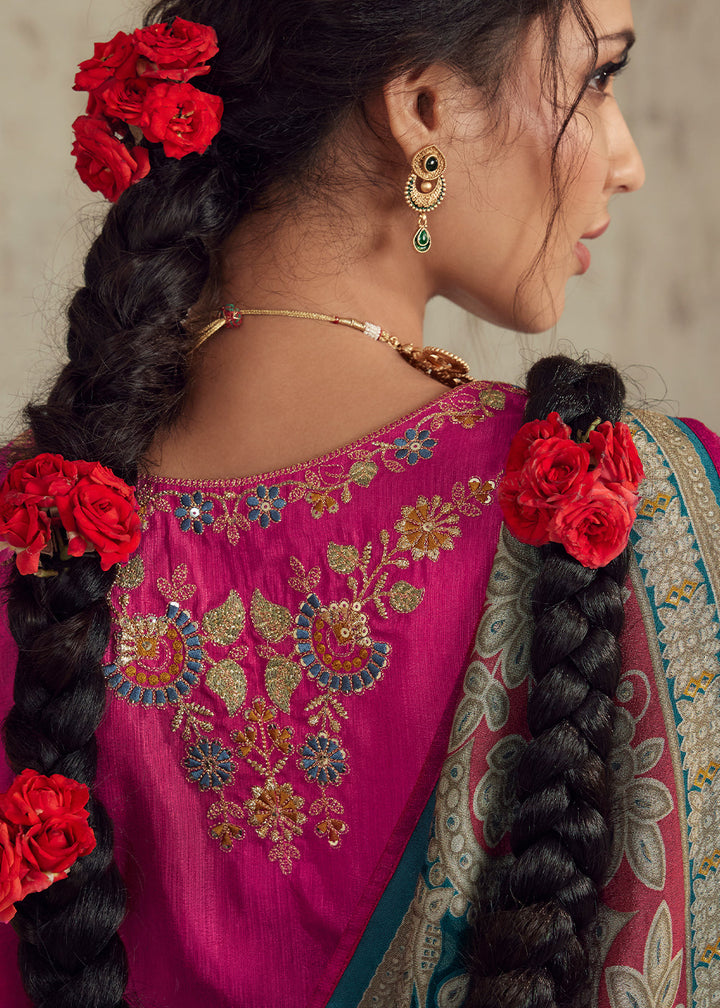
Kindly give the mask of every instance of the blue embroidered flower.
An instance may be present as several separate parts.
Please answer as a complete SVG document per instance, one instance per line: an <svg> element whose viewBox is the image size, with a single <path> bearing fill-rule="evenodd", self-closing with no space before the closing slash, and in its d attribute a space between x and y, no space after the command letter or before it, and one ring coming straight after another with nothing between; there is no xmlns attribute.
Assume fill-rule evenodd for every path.
<svg viewBox="0 0 720 1008"><path fill-rule="evenodd" d="M341 777L348 770L345 753L337 740L328 738L324 733L317 736L308 736L300 751L299 766L306 772L308 779L322 785L340 783Z"/></svg>
<svg viewBox="0 0 720 1008"><path fill-rule="evenodd" d="M216 789L221 788L229 783L236 768L229 751L219 741L200 738L197 743L188 747L187 753L184 764L188 772L188 780L197 783L201 790Z"/></svg>
<svg viewBox="0 0 720 1008"><path fill-rule="evenodd" d="M255 493L246 498L246 502L249 508L249 520L254 521L259 521L260 526L264 529L268 527L271 521L278 523L281 519L281 511L286 505L286 501L279 496L280 491L278 486L272 486L268 488L263 485L259 485Z"/></svg>
<svg viewBox="0 0 720 1008"><path fill-rule="evenodd" d="M187 611L181 609L177 603L169 603L164 617L150 616L133 616L126 621L118 638L116 660L103 668L107 686L128 702L150 708L176 704L196 686L204 657L197 626Z"/></svg>
<svg viewBox="0 0 720 1008"><path fill-rule="evenodd" d="M193 495L185 494L180 495L181 506L175 510L174 514L180 521L180 527L183 532L191 530L200 535L208 525L212 524L213 520L212 511L214 503L210 500L205 500L201 492L197 491Z"/></svg>
<svg viewBox="0 0 720 1008"><path fill-rule="evenodd" d="M430 437L429 429L418 432L414 429L407 429L403 438L397 438L393 441L397 449L395 455L397 459L406 461L413 466L420 458L427 459L432 457L432 449L437 445L437 441Z"/></svg>

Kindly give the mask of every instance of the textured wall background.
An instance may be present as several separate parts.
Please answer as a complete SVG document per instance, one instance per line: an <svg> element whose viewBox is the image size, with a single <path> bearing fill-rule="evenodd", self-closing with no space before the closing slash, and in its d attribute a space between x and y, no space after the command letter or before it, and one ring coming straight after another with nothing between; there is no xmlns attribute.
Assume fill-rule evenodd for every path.
<svg viewBox="0 0 720 1008"><path fill-rule="evenodd" d="M696 416L720 431L720 352L717 317L720 306L720 198L717 179L720 160L720 120L717 110L717 54L720 47L720 5L717 0L634 0L638 42L628 74L618 81L617 92L645 159L648 179L643 192L614 201L612 226L603 239L592 244L593 262L589 275L571 282L566 313L554 333L523 338L476 321L443 301L433 303L428 312L427 339L467 356L476 375L516 381L532 359L560 345L611 357L641 386L634 399L649 400L667 412ZM0 52L5 84L0 101L0 342L0 435L12 431L26 396L43 383L62 357L63 308L79 278L83 250L103 210L103 201L92 196L76 178L70 153L70 123L83 109L83 97L70 91L76 63L90 55L93 42L139 24L138 4L129 0L4 0Z"/></svg>

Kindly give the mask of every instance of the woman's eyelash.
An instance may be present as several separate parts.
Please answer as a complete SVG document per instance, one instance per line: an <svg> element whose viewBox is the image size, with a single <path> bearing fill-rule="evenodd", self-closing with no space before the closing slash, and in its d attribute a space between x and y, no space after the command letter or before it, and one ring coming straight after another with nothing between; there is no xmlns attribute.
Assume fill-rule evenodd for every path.
<svg viewBox="0 0 720 1008"><path fill-rule="evenodd" d="M614 77L618 76L629 64L629 54L627 50L617 62L608 62L593 72L588 81L589 86L593 87L597 91L604 92Z"/></svg>

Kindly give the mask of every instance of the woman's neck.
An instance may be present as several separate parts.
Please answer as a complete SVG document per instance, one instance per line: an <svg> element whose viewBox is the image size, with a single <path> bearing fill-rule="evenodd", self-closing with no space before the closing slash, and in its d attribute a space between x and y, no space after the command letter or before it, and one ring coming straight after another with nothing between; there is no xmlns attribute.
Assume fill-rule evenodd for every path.
<svg viewBox="0 0 720 1008"><path fill-rule="evenodd" d="M198 352L189 394L180 421L171 432L163 432L155 444L152 459L156 472L188 478L226 478L276 470L329 452L393 421L443 394L447 388L408 365L392 348L351 329L305 319L248 316L239 328L220 329ZM258 216L229 241L223 256L223 299L240 307L305 310L375 322L403 341L421 345L424 308L429 295L426 273L410 244L408 220L404 229L391 215L373 235L353 235L343 243L330 241L327 223L322 233L311 219L273 222ZM368 249L359 256L359 242Z"/></svg>

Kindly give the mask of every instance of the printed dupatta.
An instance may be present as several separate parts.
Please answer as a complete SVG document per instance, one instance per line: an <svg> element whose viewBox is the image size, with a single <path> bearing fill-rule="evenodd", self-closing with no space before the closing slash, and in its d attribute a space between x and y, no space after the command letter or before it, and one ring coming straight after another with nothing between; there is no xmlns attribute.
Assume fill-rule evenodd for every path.
<svg viewBox="0 0 720 1008"><path fill-rule="evenodd" d="M720 775L720 440L700 425L640 411L627 417L646 471L641 508L632 535L634 554L629 581L614 748L610 760L616 816L610 875L593 935L592 1008L712 1008L720 987ZM514 810L512 774L528 736L523 717L528 686L529 598L537 557L503 530L472 655L455 709L445 763L428 800L405 810L415 824L403 851L390 851L374 877L375 889L362 903L311 1002L310 1008L448 1008L462 1004L469 982L463 969L462 946L475 886L492 883L494 863L509 856L508 833Z"/></svg>

